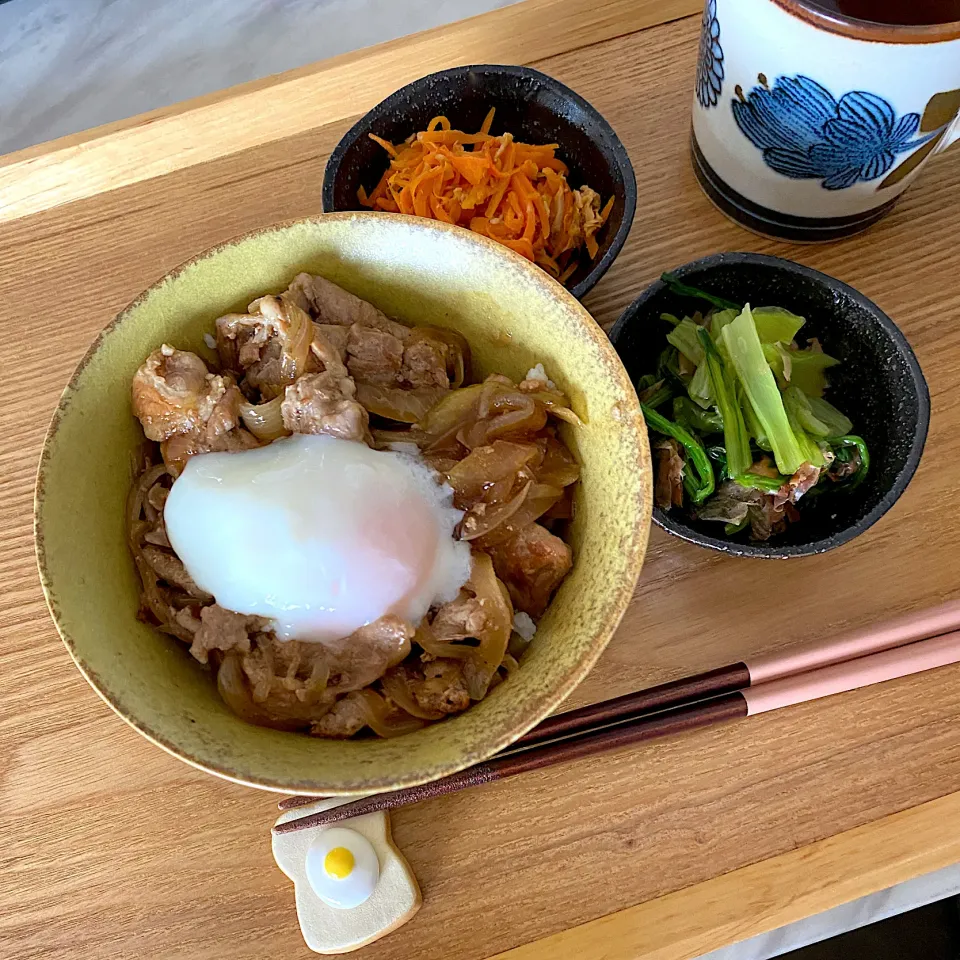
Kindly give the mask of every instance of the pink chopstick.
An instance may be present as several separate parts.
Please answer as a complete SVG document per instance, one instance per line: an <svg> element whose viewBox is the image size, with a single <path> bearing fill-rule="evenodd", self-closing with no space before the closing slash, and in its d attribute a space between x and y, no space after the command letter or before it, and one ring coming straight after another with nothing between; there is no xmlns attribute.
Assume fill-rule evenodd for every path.
<svg viewBox="0 0 960 960"><path fill-rule="evenodd" d="M752 658L746 662L750 675L751 686L866 656L906 644L960 630L960 600L952 600L935 607L909 613L880 624L871 624L838 636L798 646L792 649Z"/></svg>
<svg viewBox="0 0 960 960"><path fill-rule="evenodd" d="M746 701L748 716L860 688L955 663L960 662L960 630L858 658L758 684L740 691Z"/></svg>
<svg viewBox="0 0 960 960"><path fill-rule="evenodd" d="M787 650L751 658L646 689L549 717L518 740L514 746L521 747L544 742L582 729L695 702L876 653L960 629L960 600L952 600L937 606L899 616L887 622L860 627L836 637L798 645Z"/></svg>

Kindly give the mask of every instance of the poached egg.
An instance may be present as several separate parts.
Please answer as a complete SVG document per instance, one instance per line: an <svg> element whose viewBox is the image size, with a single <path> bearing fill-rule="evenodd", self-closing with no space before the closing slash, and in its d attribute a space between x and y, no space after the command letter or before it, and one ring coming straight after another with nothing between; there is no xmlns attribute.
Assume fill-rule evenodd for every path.
<svg viewBox="0 0 960 960"><path fill-rule="evenodd" d="M361 443L322 435L296 435L242 452L200 454L191 458L172 488L165 505L164 518L169 541L194 581L228 610L268 618L279 638L331 643L388 613L417 624L433 604L453 600L470 575L470 547L453 536L463 513L452 506L452 491L423 460L409 452L376 451Z"/></svg>

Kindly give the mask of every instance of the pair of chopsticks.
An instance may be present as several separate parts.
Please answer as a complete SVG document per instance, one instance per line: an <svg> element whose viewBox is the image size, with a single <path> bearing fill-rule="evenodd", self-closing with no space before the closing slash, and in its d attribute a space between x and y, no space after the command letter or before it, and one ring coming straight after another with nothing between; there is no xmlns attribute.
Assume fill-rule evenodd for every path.
<svg viewBox="0 0 960 960"><path fill-rule="evenodd" d="M274 826L274 833L281 834L324 825L432 798L570 760L680 732L707 727L959 662L960 658L960 604L959 600L788 651L740 662L548 718L495 757L454 774L419 786L372 795ZM313 803L318 797L290 797L278 803L282 811Z"/></svg>

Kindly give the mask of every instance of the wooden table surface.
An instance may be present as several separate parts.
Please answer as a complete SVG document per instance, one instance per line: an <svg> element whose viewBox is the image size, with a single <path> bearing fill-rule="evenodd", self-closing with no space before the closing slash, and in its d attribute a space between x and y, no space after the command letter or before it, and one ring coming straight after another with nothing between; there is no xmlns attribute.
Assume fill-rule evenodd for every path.
<svg viewBox="0 0 960 960"><path fill-rule="evenodd" d="M654 530L641 582L617 636L570 706L601 699L942 600L956 590L960 528L953 463L960 452L960 252L960 149L936 160L891 216L861 237L805 248L757 238L724 219L699 193L687 157L687 132L699 23L697 0L531 0L491 14L0 159L0 579L0 956L23 958L246 958L310 956L297 930L291 885L271 861L269 832L276 798L217 780L162 753L113 716L74 669L46 613L32 555L32 489L40 445L61 388L94 334L140 291L184 259L228 237L277 220L317 214L325 158L356 115L414 76L461 62L527 62L557 77L592 101L619 132L636 167L640 202L623 254L585 303L605 325L662 270L716 251L746 249L789 256L856 285L901 324L931 384L933 412L926 457L903 499L872 530L835 553L780 563L738 560L693 547ZM372 960L508 957L512 960L579 958L682 960L960 859L960 667L944 670L541 772L395 812L395 836L422 883L425 905L415 921L360 954Z"/></svg>

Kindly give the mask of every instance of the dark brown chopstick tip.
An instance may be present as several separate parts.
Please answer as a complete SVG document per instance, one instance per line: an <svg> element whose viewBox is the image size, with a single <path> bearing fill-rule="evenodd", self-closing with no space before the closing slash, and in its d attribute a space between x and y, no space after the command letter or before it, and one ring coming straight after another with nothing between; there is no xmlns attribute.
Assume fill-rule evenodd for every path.
<svg viewBox="0 0 960 960"><path fill-rule="evenodd" d="M277 804L279 811L284 811L311 804L325 798L320 796L309 796L298 795L283 798Z"/></svg>
<svg viewBox="0 0 960 960"><path fill-rule="evenodd" d="M705 672L552 716L537 725L516 741L513 747L524 747L562 736L581 732L586 728L628 719L647 713L674 708L741 690L750 686L750 670L744 662L738 662Z"/></svg>

